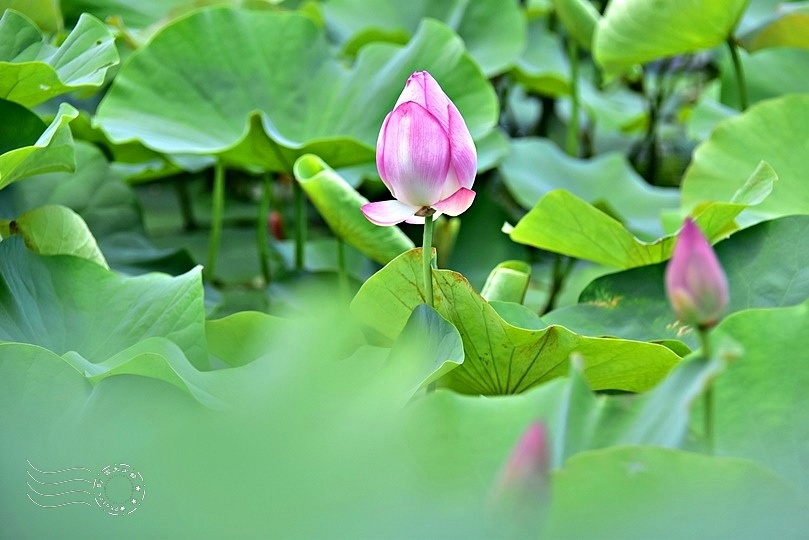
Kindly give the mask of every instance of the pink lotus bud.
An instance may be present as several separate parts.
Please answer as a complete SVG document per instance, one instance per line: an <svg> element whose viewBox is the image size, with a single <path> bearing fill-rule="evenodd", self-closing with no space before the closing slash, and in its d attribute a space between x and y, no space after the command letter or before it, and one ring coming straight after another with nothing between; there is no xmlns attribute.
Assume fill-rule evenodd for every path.
<svg viewBox="0 0 809 540"><path fill-rule="evenodd" d="M524 501L536 511L535 504L544 500L548 492L548 479L550 471L550 457L547 431L543 422L534 422L525 431L509 457L490 495L493 506L512 504L515 499Z"/></svg>
<svg viewBox="0 0 809 540"><path fill-rule="evenodd" d="M539 538L540 534L550 504L550 448L545 424L538 421L530 425L517 444L501 472L498 481L490 495L488 510L490 525L497 537L512 538Z"/></svg>
<svg viewBox="0 0 809 540"><path fill-rule="evenodd" d="M475 192L470 189L474 181L477 164L476 150L470 133L458 110L429 73L425 71L411 75L393 110L385 118L377 142L377 167L382 180L395 199L367 204L362 207L363 214L374 224L385 226L402 222L423 223L425 218L443 213L456 216L468 209L475 197Z"/></svg>
<svg viewBox="0 0 809 540"><path fill-rule="evenodd" d="M501 486L505 488L517 486L522 484L539 482L544 483L548 475L548 439L544 424L540 422L534 422L527 429L512 452L500 478Z"/></svg>
<svg viewBox="0 0 809 540"><path fill-rule="evenodd" d="M665 279L667 293L674 312L681 323L707 328L717 323L728 302L728 287L725 274L710 245L698 227L691 219L687 219L677 239L673 254L666 270Z"/></svg>

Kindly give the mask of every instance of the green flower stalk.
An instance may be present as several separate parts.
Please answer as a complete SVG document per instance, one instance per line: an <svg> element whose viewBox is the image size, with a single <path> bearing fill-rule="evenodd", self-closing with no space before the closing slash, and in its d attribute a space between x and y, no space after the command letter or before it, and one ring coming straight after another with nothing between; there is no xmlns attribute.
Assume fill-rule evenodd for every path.
<svg viewBox="0 0 809 540"><path fill-rule="evenodd" d="M709 330L717 324L727 306L729 297L727 279L723 270L712 248L698 227L691 219L687 219L678 237L672 257L666 269L665 282L668 298L675 314L682 323L696 327L701 341L703 357L707 360L712 357ZM704 393L704 434L709 453L713 453L714 446L713 423L713 412L714 408L713 389L709 386Z"/></svg>
<svg viewBox="0 0 809 540"><path fill-rule="evenodd" d="M384 120L377 142L376 162L380 177L393 196L393 200L368 203L361 210L368 220L380 226L389 226L403 222L425 224L424 245L424 284L428 303L433 306L432 287L432 222L443 213L454 217L469 209L476 194L471 189L476 174L477 162L476 149L470 133L459 111L430 74L425 71L414 73L409 79L394 108Z"/></svg>

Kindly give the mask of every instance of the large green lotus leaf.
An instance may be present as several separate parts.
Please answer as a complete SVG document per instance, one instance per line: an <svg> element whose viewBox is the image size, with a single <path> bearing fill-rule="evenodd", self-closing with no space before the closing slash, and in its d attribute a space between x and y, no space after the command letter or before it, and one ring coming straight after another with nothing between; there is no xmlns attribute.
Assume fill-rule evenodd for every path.
<svg viewBox="0 0 809 540"><path fill-rule="evenodd" d="M323 5L326 28L350 52L354 52L367 43L379 40L406 42L409 35L415 32L422 19L430 18L442 21L456 31L463 40L469 53L479 64L488 77L496 75L510 68L525 46L525 21L516 1L510 0L479 0L471 3L458 0L418 0L407 2L390 2L386 0L330 0Z"/></svg>
<svg viewBox="0 0 809 540"><path fill-rule="evenodd" d="M0 189L12 183L32 175L58 171L75 171L75 161L73 140L68 123L78 115L78 111L70 105L65 103L60 105L57 115L49 126L38 134L38 138L30 144L11 149L0 155ZM30 134L30 123L26 122L21 128L23 132L21 136L26 133Z"/></svg>
<svg viewBox="0 0 809 540"><path fill-rule="evenodd" d="M758 464L747 460L714 457L675 450L645 446L641 447L616 447L579 454L568 461L563 469L554 472L551 481L551 509L539 538L593 538L608 539L639 538L729 538L800 537L809 525L809 499L790 482ZM587 512L586 520L581 516L584 508Z"/></svg>
<svg viewBox="0 0 809 540"><path fill-rule="evenodd" d="M27 411L26 421L35 423L44 431L50 429L66 411L76 395L86 395L90 390L91 384L57 354L39 346L17 343L0 343L0 413L0 424L5 430L20 420L16 412Z"/></svg>
<svg viewBox="0 0 809 540"><path fill-rule="evenodd" d="M437 270L433 272L436 309L459 330L463 340L465 357L464 363L449 374L445 383L457 390L470 393L493 394L517 393L567 373L570 355L575 352L584 358L586 379L596 389L618 389L630 391L643 391L658 383L679 359L672 351L659 345L613 339L584 338L558 325L533 331L510 325L473 289L462 275L448 270ZM424 302L421 263L421 249L417 248L398 257L364 283L351 304L352 310L363 323L388 339L398 336L415 307Z"/></svg>
<svg viewBox="0 0 809 540"><path fill-rule="evenodd" d="M740 223L747 225L760 221L791 214L809 213L809 185L806 181L806 166L804 155L809 148L809 142L799 136L809 121L809 95L791 95L757 104L739 116L730 118L719 124L708 139L697 147L692 161L683 179L682 188L683 208L690 209L707 200L728 200L759 161L764 160L774 168L779 178L772 195L740 217Z"/></svg>
<svg viewBox="0 0 809 540"><path fill-rule="evenodd" d="M550 324L562 325L582 335L599 336L612 336L643 341L679 340L694 348L698 345L698 338L690 327L685 327L678 323L666 298L663 281L666 262L623 271L598 278L589 284L581 293L578 304L562 307L543 315L543 320Z"/></svg>
<svg viewBox="0 0 809 540"><path fill-rule="evenodd" d="M191 534L196 537L254 536L258 530L274 538L324 538L338 530L353 538L383 538L393 529L410 538L426 526L442 538L482 536L480 507L469 502L482 494L466 486L479 484L479 476L468 474L460 489L440 488L423 471L423 462L413 459L415 448L403 436L400 412L390 413L389 400L399 398L369 387L361 365L338 361L332 349L343 328L333 326L329 332L308 323L267 349L275 354L235 369L224 369L205 374L217 389L227 389L228 404L238 402L224 411L208 411L170 384L138 375L110 376L92 386L54 353L29 345L0 345L0 429L14 437L0 437L0 476L20 479L20 490L0 490L4 535L19 536L85 538L87 519L95 521L93 536L131 537L101 510L78 507L42 510L26 498L26 459L42 470L85 466L97 474L103 466L125 462L142 473L149 491L142 509L133 515L137 536L149 531L180 538ZM228 492L239 477L240 490L223 502L210 494ZM172 512L152 511L171 500ZM475 463L474 455L464 454L467 463Z"/></svg>
<svg viewBox="0 0 809 540"><path fill-rule="evenodd" d="M0 132L0 155L15 149L36 144L41 134L46 130L47 126L39 116L29 109L11 101L0 99L0 115L8 127L13 125L14 129L5 129Z"/></svg>
<svg viewBox="0 0 809 540"><path fill-rule="evenodd" d="M100 363L90 362L72 350L63 355L63 359L94 385L109 377L119 375L135 375L164 381L189 393L201 403L211 408L222 408L225 404L207 390L208 382L211 378L210 372L201 372L191 365L183 352L176 343L165 337L148 337L125 349Z"/></svg>
<svg viewBox="0 0 809 540"><path fill-rule="evenodd" d="M603 17L599 21L595 37L593 51L596 62L609 74L619 74L634 65L680 54L691 53L715 47L729 38L746 7L749 0L663 0L652 3L645 0L617 0L609 3Z"/></svg>
<svg viewBox="0 0 809 540"><path fill-rule="evenodd" d="M689 430L693 407L703 395L716 377L721 375L729 361L739 353L733 344L721 347L709 361L701 357L689 358L679 363L659 385L649 392L636 396L607 396L597 429L590 443L590 448L600 448L609 446L642 444L675 448L681 448L688 443Z"/></svg>
<svg viewBox="0 0 809 540"><path fill-rule="evenodd" d="M779 47L765 49L749 55L740 50L740 57L745 76L745 84L749 103L751 104L795 93L809 93L809 81L801 75L809 68L809 50L796 48ZM721 98L724 104L739 109L740 102L737 82L729 53L722 57L720 64Z"/></svg>
<svg viewBox="0 0 809 540"><path fill-rule="evenodd" d="M551 431L551 441L552 449L550 464L552 469L560 467L567 458L589 448L603 410L604 398L598 398L592 393L585 380L581 371L581 363L578 359L571 363L570 373L566 387L558 403L558 408L551 417L548 423Z"/></svg>
<svg viewBox="0 0 809 540"><path fill-rule="evenodd" d="M369 222L361 212L361 207L369 201L361 195L322 160L315 155L304 155L295 162L293 169L295 177L315 207L337 237L355 247L368 256L381 264L385 264L402 253L414 247L413 242L397 227L380 227Z"/></svg>
<svg viewBox="0 0 809 540"><path fill-rule="evenodd" d="M52 34L62 31L64 25L59 0L0 0L0 13L9 9L14 10L28 17L39 29Z"/></svg>
<svg viewBox="0 0 809 540"><path fill-rule="evenodd" d="M669 235L650 242L642 241L633 235L617 220L565 190L553 190L546 195L508 232L512 240L569 256L592 261L600 264L624 269L656 263L668 259L673 248L676 236ZM729 197L730 202L706 202L694 209L695 219L709 240L715 241L732 233L737 227L734 219L751 206L759 204L769 196L778 177L767 163L761 161L744 184Z"/></svg>
<svg viewBox="0 0 809 540"><path fill-rule="evenodd" d="M0 340L36 344L61 355L69 351L74 351L92 363L101 363L148 337L164 337L175 343L195 367L205 368L208 362L204 341L204 308L199 268L178 277L152 274L131 278L120 276L90 261L66 255L44 256L31 252L15 237L0 242L0 318L5 321L0 328Z"/></svg>
<svg viewBox="0 0 809 540"><path fill-rule="evenodd" d="M561 467L566 459L583 451L620 445L649 445L682 448L685 443L691 417L692 405L724 368L735 349L720 348L711 360L696 358L680 362L654 389L639 395L598 396L591 391L580 370L580 363L573 362L569 376L553 410L542 412L541 417L549 428L552 448L550 464L552 468Z"/></svg>
<svg viewBox="0 0 809 540"><path fill-rule="evenodd" d="M143 232L137 194L123 182L122 178L110 169L110 165L100 150L93 145L80 141L75 141L76 172L56 172L32 176L25 181L11 186L4 194L4 203L0 203L3 213L17 215L44 205L55 204L67 206L82 216L97 239L113 233L125 231Z"/></svg>
<svg viewBox="0 0 809 540"><path fill-rule="evenodd" d="M67 92L81 88L98 87L103 83L107 69L119 63L113 36L103 23L88 15L83 15L71 32L58 48L49 45L31 21L13 10L6 10L0 20L0 97L30 107Z"/></svg>
<svg viewBox="0 0 809 540"><path fill-rule="evenodd" d="M92 125L92 117L86 112L82 111L76 120L71 123L71 131L75 139L91 143L101 149L112 163L112 167L116 176L121 176L129 183L147 182L188 172L195 173L212 167L215 163L215 158L210 156L192 155L177 155L169 156L148 148L137 142L117 144L112 143L100 128Z"/></svg>
<svg viewBox="0 0 809 540"><path fill-rule="evenodd" d="M557 34L549 31L546 19L536 19L528 23L527 46L520 57L514 70L514 78L528 90L545 95L552 96L566 95L570 93L569 75L570 69L562 46Z"/></svg>
<svg viewBox="0 0 809 540"><path fill-rule="evenodd" d="M792 216L760 224L736 233L730 238L717 244L714 249L728 278L730 298L727 314L753 308L781 307L799 304L809 297L809 252L795 248L803 243L809 231L809 216ZM579 304L558 309L543 316L545 322L564 326L582 335L618 337L645 341L678 340L693 348L698 346L699 340L693 329L677 322L669 305L664 288L665 262L612 274L596 279L581 294Z"/></svg>
<svg viewBox="0 0 809 540"><path fill-rule="evenodd" d="M475 498L482 502L494 483L500 470L522 434L531 423L538 420L549 421L560 408L568 383L567 379L559 378L519 394L500 396L472 396L440 389L413 400L403 411L403 427L408 443L421 466L426 481L433 486L444 486L448 493L475 494Z"/></svg>
<svg viewBox="0 0 809 540"><path fill-rule="evenodd" d="M142 233L135 231L130 232L119 232L97 239L102 252L111 268L125 275L137 275L153 272L160 272L172 275L178 275L186 273L195 267L197 263L186 248L173 245L166 248L160 248ZM216 306L220 297L213 287L206 285L205 300L208 312Z"/></svg>
<svg viewBox="0 0 809 540"><path fill-rule="evenodd" d="M97 244L95 239L83 219L72 210L64 206L52 205L48 205L32 209L7 223L0 219L0 230L5 235L18 235L23 239L27 247L33 251L45 255L73 255L93 262L104 268L109 268L106 261Z"/></svg>
<svg viewBox="0 0 809 540"><path fill-rule="evenodd" d="M680 448L685 442L692 404L702 393L707 384L721 372L724 362L695 359L679 363L663 381L649 392L636 396L607 396L594 394L574 367L567 378L559 378L515 395L485 397L464 395L440 389L414 400L405 411L408 439L428 468L428 474L442 483L458 483L459 478L469 477L469 470L477 470L478 490L490 489L497 473L527 426L534 421L542 421L548 429L550 468L560 468L568 458L580 452L617 445L640 444Z"/></svg>
<svg viewBox="0 0 809 540"><path fill-rule="evenodd" d="M457 329L434 309L424 303L415 307L381 368L379 385L390 391L398 387L404 388L393 390L402 395L402 405L422 390L462 364L464 360L463 342Z"/></svg>
<svg viewBox="0 0 809 540"><path fill-rule="evenodd" d="M793 4L785 4L779 7L772 17L737 37L738 42L746 49L751 52L770 47L792 47L809 48L809 5L806 1Z"/></svg>
<svg viewBox="0 0 809 540"><path fill-rule="evenodd" d="M268 354L272 351L270 344L274 342L285 333L289 333L294 327L289 320L271 316L264 313L248 311L242 311L220 319L205 321L205 332L208 351L215 358L230 366L236 367L248 364Z"/></svg>
<svg viewBox="0 0 809 540"><path fill-rule="evenodd" d="M485 135L495 123L498 110L494 92L458 37L442 23L426 20L406 47L375 43L364 48L350 70L333 59L323 32L312 19L302 14L214 8L195 12L164 27L147 45L135 52L122 69L98 109L97 122L115 144L139 139L145 146L166 153L219 154L225 162L245 167L290 172L297 157L313 152L335 168L372 160L379 128L409 76L416 69L428 69L456 103L475 138Z"/></svg>
<svg viewBox="0 0 809 540"><path fill-rule="evenodd" d="M105 259L115 270L138 274L147 271L160 271L176 274L185 273L196 265L186 251L174 247L163 250L157 249L145 236L139 201L132 188L125 184L120 174L115 172L99 149L85 142L77 141L75 145L76 173L58 172L36 175L7 187L0 199L0 216L10 219L43 206L52 205L67 206L81 216L101 249Z"/></svg>
<svg viewBox="0 0 809 540"><path fill-rule="evenodd" d="M545 329L548 325L544 323L534 310L523 304L519 303L494 299L488 302L498 315L507 323L513 326L531 330L540 330Z"/></svg>
<svg viewBox="0 0 809 540"><path fill-rule="evenodd" d="M533 138L523 138L511 142L509 154L501 165L503 179L513 196L524 207L532 209L542 197L554 189L563 188L580 198L604 210L624 222L628 229L645 237L656 238L663 233L660 223L660 212L679 207L679 194L677 190L652 187L633 171L624 157L616 153L603 154L590 160L583 160L570 157L549 140Z"/></svg>
<svg viewBox="0 0 809 540"><path fill-rule="evenodd" d="M66 20L77 19L82 13L89 13L100 19L104 20L110 17L120 17L128 28L143 28L153 24L166 17L175 9L184 4L189 4L189 0L140 0L134 3L127 0L62 0L61 4Z"/></svg>
<svg viewBox="0 0 809 540"><path fill-rule="evenodd" d="M806 458L809 445L809 417L805 413L809 404L806 388L809 383L809 372L806 368L806 352L809 345L809 302L797 306L765 310L749 310L729 316L717 329L718 337L725 335L738 342L744 351L743 356L729 366L726 372L715 383L714 401L715 441L717 453L749 458L766 465L809 492L809 463Z"/></svg>
<svg viewBox="0 0 809 540"><path fill-rule="evenodd" d="M578 365L574 362L564 389L552 414L543 413L543 418L550 429L553 448L551 459L552 467L560 467L566 459L582 451L619 445L653 445L681 449L685 443L691 417L692 406L716 377L721 374L732 355L737 353L737 349L724 346L718 349L713 359L707 360L697 357L681 362L654 388L640 395L599 396L593 393L584 379Z"/></svg>
<svg viewBox="0 0 809 540"><path fill-rule="evenodd" d="M531 276L531 266L523 261L512 260L501 263L495 267L489 275L481 291L481 296L489 302L496 301L521 304L524 300Z"/></svg>
<svg viewBox="0 0 809 540"><path fill-rule="evenodd" d="M464 396L440 390L416 400L400 415L379 414L386 404L383 393L374 390L370 401L358 364L334 361L332 348L344 328L332 326L330 333L302 325L301 331L290 333L286 341L266 345L275 354L236 369L219 370L208 375L234 396L249 396L241 409L209 414L168 384L138 376L108 377L89 390L89 383L48 352L32 360L38 363L53 362L62 372L20 365L0 378L0 426L14 428L14 438L0 438L0 473L12 479L27 458L37 465L47 461L99 468L124 457L143 473L156 501L174 500L172 513L138 511L139 527L181 537L190 531L200 537L266 531L274 537L323 537L337 529L357 538L383 538L392 528L413 537L426 526L441 537L487 538L493 535L480 527L486 493L526 426L544 413L558 411L564 378L517 396L487 398ZM9 512L4 531L33 533L38 537L49 537L64 527L69 516L41 510L17 494L1 491L0 500ZM0 346L0 370L23 357L23 349L31 345ZM110 536L120 533L120 525L99 517L95 532ZM209 494L228 491L236 477L241 487L224 503ZM86 523L87 514L77 511L76 526ZM407 415L407 431L400 428L402 415ZM282 509L268 516L267 507Z"/></svg>
<svg viewBox="0 0 809 540"><path fill-rule="evenodd" d="M163 25L194 10L207 6L218 5L227 5L259 10L278 9L278 4L286 4L282 7L290 10L299 8L289 0L139 0L135 2L128 0L60 0L66 22L76 21L83 13L89 13L102 20L107 20L121 31L120 37L132 48L137 48L147 41Z"/></svg>

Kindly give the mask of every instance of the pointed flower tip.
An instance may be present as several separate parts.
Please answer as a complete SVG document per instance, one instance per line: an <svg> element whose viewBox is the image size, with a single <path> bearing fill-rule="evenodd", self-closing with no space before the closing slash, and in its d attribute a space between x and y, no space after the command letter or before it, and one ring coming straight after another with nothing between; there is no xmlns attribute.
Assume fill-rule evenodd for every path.
<svg viewBox="0 0 809 540"><path fill-rule="evenodd" d="M689 218L685 222L676 241L673 253L666 270L665 279L666 291L673 310L679 321L687 325L709 327L717 323L726 307L729 299L727 278L711 246L697 225Z"/></svg>
<svg viewBox="0 0 809 540"><path fill-rule="evenodd" d="M432 76L426 69L422 71L417 71L412 73L408 79L407 83L408 85L411 81L423 83L428 82L435 82L435 80Z"/></svg>
<svg viewBox="0 0 809 540"><path fill-rule="evenodd" d="M437 90L443 94L441 87L432 75L430 75L430 71L424 71L414 71L405 84L405 89L402 93L402 95L407 95L408 88L412 85L418 86L418 92L429 92Z"/></svg>

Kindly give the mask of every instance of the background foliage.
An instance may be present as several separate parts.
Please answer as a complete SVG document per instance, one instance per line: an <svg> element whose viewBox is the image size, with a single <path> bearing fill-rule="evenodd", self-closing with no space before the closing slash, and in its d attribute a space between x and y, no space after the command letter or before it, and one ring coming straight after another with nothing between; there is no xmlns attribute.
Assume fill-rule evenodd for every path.
<svg viewBox="0 0 809 540"><path fill-rule="evenodd" d="M809 526L809 428L806 357L809 321L809 189L805 171L809 117L809 8L805 2L589 0L362 1L354 0L64 0L0 1L0 434L0 522L8 537L404 537L802 537ZM477 145L476 203L463 216L436 223L435 309L425 306L418 227L377 228L361 217L360 205L386 196L373 162L378 129L411 72L428 69L463 114ZM713 243L728 277L731 302L725 318L712 332L715 353L703 356L695 330L676 321L666 301L662 275L682 219L692 216ZM117 520L91 507L41 508L29 502L25 460L48 470L130 463L143 474L150 491L141 511ZM494 495L503 465L528 425L537 420L548 428L549 481L542 490L507 500ZM706 451L701 398L711 385L715 394L714 452Z"/></svg>

